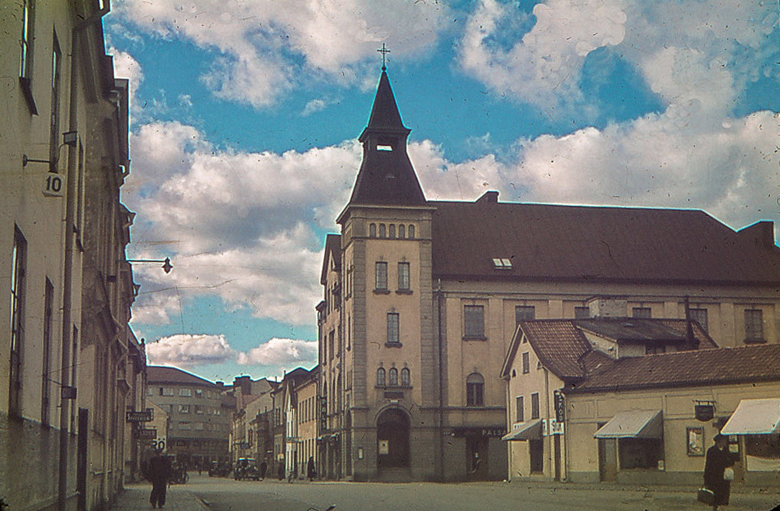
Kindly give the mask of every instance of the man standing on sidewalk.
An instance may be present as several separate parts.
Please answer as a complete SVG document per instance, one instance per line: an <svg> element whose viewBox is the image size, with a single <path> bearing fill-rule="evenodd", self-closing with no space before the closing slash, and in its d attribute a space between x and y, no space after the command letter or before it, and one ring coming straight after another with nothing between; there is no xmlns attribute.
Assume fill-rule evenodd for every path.
<svg viewBox="0 0 780 511"><path fill-rule="evenodd" d="M170 477L170 467L167 459L161 455L161 450L157 450L154 456L149 460L148 465L147 478L152 484L152 491L150 497L150 501L152 508L163 508L165 504L166 498L167 484Z"/></svg>

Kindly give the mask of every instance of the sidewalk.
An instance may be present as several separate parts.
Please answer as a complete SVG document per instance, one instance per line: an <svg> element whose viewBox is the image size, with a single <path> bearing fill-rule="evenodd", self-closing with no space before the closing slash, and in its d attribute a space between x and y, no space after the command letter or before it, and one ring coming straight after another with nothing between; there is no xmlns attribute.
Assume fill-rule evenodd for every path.
<svg viewBox="0 0 780 511"><path fill-rule="evenodd" d="M127 485L125 489L118 497L116 503L109 509L112 511L127 511L152 510L149 499L151 491L151 484L147 483L140 483ZM186 485L174 485L168 487L167 494L166 503L163 509L169 511L205 511L209 508L193 494L187 490Z"/></svg>

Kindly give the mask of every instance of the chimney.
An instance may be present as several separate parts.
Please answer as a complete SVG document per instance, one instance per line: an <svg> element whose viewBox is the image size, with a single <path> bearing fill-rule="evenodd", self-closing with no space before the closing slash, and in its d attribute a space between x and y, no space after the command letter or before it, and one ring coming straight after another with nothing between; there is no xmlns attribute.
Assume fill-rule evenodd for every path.
<svg viewBox="0 0 780 511"><path fill-rule="evenodd" d="M475 202L484 204L491 203L497 203L498 201L499 191L487 191Z"/></svg>

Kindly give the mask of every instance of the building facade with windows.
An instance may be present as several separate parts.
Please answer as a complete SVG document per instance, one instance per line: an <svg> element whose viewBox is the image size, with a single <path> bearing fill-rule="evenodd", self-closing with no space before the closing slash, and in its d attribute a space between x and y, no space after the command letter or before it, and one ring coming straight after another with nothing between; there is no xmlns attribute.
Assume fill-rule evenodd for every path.
<svg viewBox="0 0 780 511"><path fill-rule="evenodd" d="M231 423L235 404L226 408L220 387L200 377L173 367L149 366L147 370L147 399L165 411L168 416L168 434L165 449L166 454L176 456L177 460L192 469L199 465L203 468L208 467L214 460L222 463L231 459L228 444L231 431Z"/></svg>
<svg viewBox="0 0 780 511"><path fill-rule="evenodd" d="M734 433L729 435L729 451L736 457L734 485L777 487L780 458L780 344L673 352L613 360L577 385L567 385L565 389L565 438L570 445L566 452L568 479L575 482L616 482L624 484L701 485L706 452L719 432L729 433L725 426L733 419ZM753 407L740 416L738 407L753 403L765 403L771 406ZM756 429L740 429L736 423L741 421L761 426Z"/></svg>
<svg viewBox="0 0 780 511"><path fill-rule="evenodd" d="M590 315L589 301L595 296L619 298L636 317L684 319L687 311L722 346L780 342L780 296L780 259L772 222L760 222L736 232L702 211L658 209L568 206L498 202L498 192L488 191L474 202L427 201L405 148L410 130L404 126L387 75L383 70L367 127L360 136L364 156L349 202L338 218L341 232L327 237L321 275L324 297L318 308L321 380L321 419L327 476L355 479L436 480L504 479L506 475L506 386L499 374L518 322L525 319L573 319Z"/></svg>
<svg viewBox="0 0 780 511"><path fill-rule="evenodd" d="M628 357L638 357L659 353L667 353L716 348L716 344L696 322L687 323L684 319L663 320L627 317L620 309L625 310L625 302L609 305L611 316L584 319L532 320L520 320L500 374L507 384L507 433L505 437L509 454L507 481L528 480L559 481L569 480L567 455L576 456L580 446L575 443L569 445L565 422L566 413L564 395L565 389L575 389L591 375L615 360ZM590 308L593 314L605 304L605 300L593 299Z"/></svg>
<svg viewBox="0 0 780 511"><path fill-rule="evenodd" d="M127 132L128 82L114 77L112 58L105 53L102 18L108 11L108 2L87 1L24 0L4 5L0 17L0 71L5 85L0 104L4 113L0 125L0 227L0 283L5 291L0 297L0 363L0 489L0 497L14 509L92 509L110 504L126 478L134 478L139 464L131 427L125 423L125 410L143 406L144 350L127 325L135 290L131 268L124 255L133 215L120 202L120 189L129 169Z"/></svg>

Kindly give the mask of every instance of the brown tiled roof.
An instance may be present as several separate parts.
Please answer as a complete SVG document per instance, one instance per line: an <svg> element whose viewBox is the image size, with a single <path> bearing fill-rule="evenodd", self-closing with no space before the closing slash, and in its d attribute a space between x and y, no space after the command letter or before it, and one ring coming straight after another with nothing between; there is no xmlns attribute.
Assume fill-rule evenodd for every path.
<svg viewBox="0 0 780 511"><path fill-rule="evenodd" d="M591 350L591 346L581 331L574 324L571 320L533 320L533 321L520 321L520 327L542 363L546 367L562 379L582 378L585 374L584 368L580 363L580 358Z"/></svg>
<svg viewBox="0 0 780 511"><path fill-rule="evenodd" d="M654 388L763 382L764 381L780 381L780 344L688 351L619 359L601 367L585 380L567 388L567 392L607 392Z"/></svg>
<svg viewBox="0 0 780 511"><path fill-rule="evenodd" d="M215 384L200 377L174 367L164 366L147 366L147 381L149 384L158 383L183 384L191 384L218 388Z"/></svg>
<svg viewBox="0 0 780 511"><path fill-rule="evenodd" d="M700 210L687 210L504 203L483 199L473 202L428 202L434 207L432 240L434 277L465 279L502 279L560 281L700 283L721 284L780 284L780 249L774 243L770 222L763 222L737 232ZM495 270L492 258L509 258L512 262L512 270Z"/></svg>

